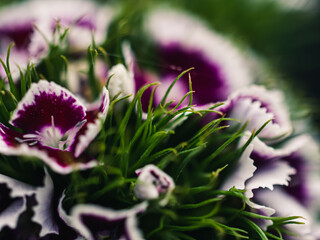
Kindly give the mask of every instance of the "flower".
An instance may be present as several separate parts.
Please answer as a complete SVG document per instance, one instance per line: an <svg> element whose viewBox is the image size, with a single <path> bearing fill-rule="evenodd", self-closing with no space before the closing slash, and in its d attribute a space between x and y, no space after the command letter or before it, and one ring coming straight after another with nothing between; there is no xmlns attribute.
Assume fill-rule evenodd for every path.
<svg viewBox="0 0 320 240"><path fill-rule="evenodd" d="M317 214L317 209L319 209L319 205L318 200L320 196L320 192L317 186L320 184L320 177L318 173L318 169L320 158L318 145L312 137L308 135L302 135L294 138L296 149L280 159L286 161L295 171L297 173L291 176L291 181L285 186L278 186L272 191L265 189L261 189L255 192L255 200L262 204L267 205L276 210L276 216L287 216L292 215L301 216L305 219L299 219L297 220L306 224L302 225L288 225L287 228L294 233L298 234L297 238L292 237L289 239L301 239L300 236L309 236L310 239L319 239L319 233L315 234L320 225L316 224Z"/></svg>
<svg viewBox="0 0 320 240"><path fill-rule="evenodd" d="M22 4L14 4L8 7L1 9L0 14L0 58L5 59L7 55L7 49L12 42L16 45L11 49L10 61L11 73L12 77L15 81L20 77L18 65L22 69L26 68L28 60L37 65L47 54L51 43L57 44L56 29L58 25L64 30L72 28L68 36L68 44L72 51L85 51L92 42L92 35L94 37L96 44L101 44L105 40L106 30L111 20L114 11L107 7L98 6L89 1L54 1L28 1ZM1 66L0 71L1 78L6 76L3 68Z"/></svg>
<svg viewBox="0 0 320 240"><path fill-rule="evenodd" d="M90 204L79 204L75 206L71 209L71 214L67 216L64 212L62 215L67 224L72 227L76 230L84 237L89 240L98 239L102 237L107 237L117 239L132 240L130 239L138 240L143 239L140 230L137 228L136 215L145 211L148 205L145 201L129 209L116 210L96 205Z"/></svg>
<svg viewBox="0 0 320 240"><path fill-rule="evenodd" d="M16 80L19 76L19 70L16 66L16 64L22 67L26 66L30 57L32 61L38 60L36 56L32 55L29 48L34 31L33 25L36 21L36 17L32 11L26 10L25 6L21 5L14 5L1 9L0 14L0 56L2 60L6 59L8 47L12 41L15 45L12 49L10 59L11 74L13 79ZM4 69L0 66L0 76L4 78L6 75ZM34 9L34 3L29 3L30 6L27 8Z"/></svg>
<svg viewBox="0 0 320 240"><path fill-rule="evenodd" d="M37 83L33 83L31 87L24 97L19 103L12 116L10 122L14 126L22 130L22 133L11 129L0 123L0 152L6 155L22 155L38 157L51 167L55 171L64 174L68 173L77 168L82 169L86 169L97 165L96 161L84 159L80 155L99 132L108 110L109 102L108 92L104 87L100 98L96 103L88 104L83 104L74 96L69 91L54 83L42 80Z"/></svg>
<svg viewBox="0 0 320 240"><path fill-rule="evenodd" d="M153 81L157 81L161 82L155 93L155 103L159 103L173 80L183 71L193 67L194 69L190 71L192 83L192 87L195 92L193 98L193 104L203 105L214 102L225 100L231 92L252 82L252 75L249 67L244 55L227 39L214 31L208 27L198 19L187 14L169 9L157 9L150 12L147 16L145 22L145 26L146 32L154 42L158 55L159 75L151 78L146 75L149 73L135 71L136 87L138 89L147 82ZM189 91L189 79L187 73L178 80L167 98L168 102L174 100L176 104L180 101L183 96Z"/></svg>
<svg viewBox="0 0 320 240"><path fill-rule="evenodd" d="M271 120L253 140L244 152L237 164L237 171L233 172L223 184L221 189L230 189L233 185L237 188L246 190L245 195L248 198L247 203L250 207L270 216L277 211L267 205L261 205L256 203L255 192L259 189L266 188L273 190L275 185L281 185L288 186L292 175L296 174L296 170L287 162L283 158L295 151L301 146L301 142L299 138L294 138L281 147L277 148L270 145L281 141L292 132L292 127L287 108L284 102L284 97L280 91L272 90L267 90L263 87L259 86L251 86L248 88L236 90L226 101L223 106L216 108L228 117L234 118L240 120L241 124L247 123L245 132L239 143L239 149L250 139L250 135L258 130L265 123ZM263 227L266 227L271 221L265 221Z"/></svg>
<svg viewBox="0 0 320 240"><path fill-rule="evenodd" d="M135 170L138 177L137 182L135 186L135 194L138 199L148 200L151 199L157 199L161 194L165 194L165 197L160 201L160 205L166 205L171 194L175 187L173 179L153 164L149 164L140 169Z"/></svg>

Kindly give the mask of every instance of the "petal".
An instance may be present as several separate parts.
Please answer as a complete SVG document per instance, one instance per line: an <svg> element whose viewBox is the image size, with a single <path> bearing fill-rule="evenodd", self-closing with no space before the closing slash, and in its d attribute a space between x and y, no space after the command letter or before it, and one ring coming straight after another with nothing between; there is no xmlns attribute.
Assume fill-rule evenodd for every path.
<svg viewBox="0 0 320 240"><path fill-rule="evenodd" d="M27 209L26 203L26 196L30 196L35 193L35 188L31 186L26 184L4 175L0 174L0 231L3 227L8 226L12 228L16 228L18 221L19 216Z"/></svg>
<svg viewBox="0 0 320 240"><path fill-rule="evenodd" d="M28 62L31 56L30 52L28 50L34 29L33 28L33 24L36 18L30 9L27 10L25 4L12 4L12 5L1 8L0 13L0 57L5 60L7 56L7 50L12 41L15 45L12 49L10 55L10 68L12 77L15 81L20 77L19 68L15 65L19 65L22 69L26 68ZM4 70L1 65L0 70L0 76L4 78L6 75ZM30 7L35 5L33 4L29 4Z"/></svg>
<svg viewBox="0 0 320 240"><path fill-rule="evenodd" d="M298 224L289 224L285 227L297 234L304 235L310 233L311 229L311 216L307 211L299 202L284 191L279 188L275 188L273 191L267 190L260 190L255 194L255 198L260 202L275 209L277 216L285 217L294 216L301 216L305 219L297 219L294 221L306 223L302 225Z"/></svg>
<svg viewBox="0 0 320 240"><path fill-rule="evenodd" d="M36 131L40 131L45 127L52 126L52 117L54 120L54 125L63 133L76 125L76 124L84 119L86 109L72 93L58 85L54 83L43 80L41 80L37 83L33 83L31 87L24 97L19 103L11 119L11 124L21 129L27 133L35 133Z"/></svg>
<svg viewBox="0 0 320 240"><path fill-rule="evenodd" d="M283 185L288 186L289 182L291 179L290 175L296 174L296 170L293 168L289 166L289 164L283 161L274 161L276 162L269 163L264 166L260 166L256 171L253 177L248 180L246 184L246 188L247 190L245 194L248 198L252 198L254 195L253 191L254 189L263 188L267 188L271 190L273 190L274 186L277 185Z"/></svg>
<svg viewBox="0 0 320 240"><path fill-rule="evenodd" d="M129 99L131 101L133 100L133 96L135 91L134 86L134 82L132 74L131 75L125 67L125 66L121 64L117 64L111 68L108 74L108 78L110 78L108 88L110 95L111 99L121 92L119 96L120 98L125 96L132 95Z"/></svg>
<svg viewBox="0 0 320 240"><path fill-rule="evenodd" d="M154 165L150 164L140 169L136 170L138 177L135 187L134 191L137 198L145 200L154 199L158 198L161 194L165 194L165 197L161 200L159 204L163 206L167 204L170 196L175 187L175 184L172 178L160 169Z"/></svg>
<svg viewBox="0 0 320 240"><path fill-rule="evenodd" d="M105 39L106 30L111 21L111 20L115 13L114 9L96 4L89 1L43 1L39 2L34 10L37 14L37 25L41 32L45 34L49 41L54 39L54 29L56 26L56 20L59 20L59 24L64 29L70 28L68 39L69 44L72 50L86 50L92 42L92 32L94 32L95 43L98 45L102 44ZM32 47L36 50L36 45L37 41L36 40ZM40 34L39 33L37 37L38 39Z"/></svg>
<svg viewBox="0 0 320 240"><path fill-rule="evenodd" d="M41 225L40 237L42 237L47 234L53 233L57 234L59 233L58 229L58 225L54 219L53 205L52 201L53 201L54 188L52 180L47 171L45 171L44 186L42 187L37 188L37 190L35 196L37 203L37 204L34 208L34 215L32 218L33 221Z"/></svg>
<svg viewBox="0 0 320 240"><path fill-rule="evenodd" d="M248 122L246 129L250 131L257 130L265 123L271 119L274 120L265 126L263 130L259 133L259 137L266 139L270 142L283 138L292 132L292 126L290 121L288 108L285 104L283 95L280 91L272 90L268 90L261 86L255 86L253 85L248 88L244 88L234 92L222 106L216 109L217 110L227 114L227 116L238 119L243 123Z"/></svg>
<svg viewBox="0 0 320 240"><path fill-rule="evenodd" d="M0 184L2 183L6 184L9 189L11 190L10 195L11 198L19 197L30 196L35 193L36 189L36 188L32 186L16 180L10 177L0 174Z"/></svg>
<svg viewBox="0 0 320 240"><path fill-rule="evenodd" d="M61 150L39 145L31 145L31 146L26 143L21 143L15 139L17 137L21 137L21 133L16 132L6 127L0 123L0 153L7 155L20 156L29 156L41 159L43 161L55 171L61 174L67 174L75 170L82 170L86 169L91 168L97 165L97 161L79 158L75 158L71 152L63 151Z"/></svg>
<svg viewBox="0 0 320 240"><path fill-rule="evenodd" d="M222 185L220 188L224 190L228 190L233 187L237 188L238 189L245 189L245 184L247 180L251 178L256 170L256 168L253 163L253 161L250 157L253 147L251 143L245 150L241 156L237 164L237 171L234 171Z"/></svg>
<svg viewBox="0 0 320 240"><path fill-rule="evenodd" d="M190 72L193 86L193 90L195 90L194 99L194 103L201 104L225 100L230 93L235 90L252 82L252 77L249 69L249 65L242 53L227 39L213 31L199 20L192 16L166 8L153 10L148 14L145 22L147 33L149 33L156 43L160 57L159 61L161 74L160 81L162 81L162 76L170 75L177 76L184 70L192 67L196 68ZM188 88L188 74L179 80Z"/></svg>
<svg viewBox="0 0 320 240"><path fill-rule="evenodd" d="M137 229L135 217L138 213L141 213L146 210L147 206L146 201L132 208L127 210L115 210L94 205L87 204L77 205L71 210L71 215L69 219L70 225L74 227L81 234L88 239L96 239L99 234L111 237L110 236L112 233L114 238L121 239L143 239L139 230Z"/></svg>
<svg viewBox="0 0 320 240"><path fill-rule="evenodd" d="M292 139L287 142L282 146L276 148L268 145L264 142L258 137L255 137L252 141L253 146L254 146L252 154L252 158L256 161L263 161L267 160L278 159L289 156L293 153L300 149L305 143L305 139L301 137L296 137ZM244 136L240 139L239 145L241 146L245 144L249 139L250 135L250 132L245 132Z"/></svg>
<svg viewBox="0 0 320 240"><path fill-rule="evenodd" d="M3 227L7 226L14 229L17 225L19 217L26 209L26 199L23 197L19 198L18 198L12 202L9 206L0 213L0 229L1 231Z"/></svg>
<svg viewBox="0 0 320 240"><path fill-rule="evenodd" d="M96 103L88 104L87 107L88 111L86 113L86 118L85 116L86 123L81 129L76 136L75 141L71 148L74 153L75 157L79 157L80 155L86 148L89 144L97 135L99 133L106 118L110 102L109 97L109 93L107 89L103 87L102 93L99 99Z"/></svg>
<svg viewBox="0 0 320 240"><path fill-rule="evenodd" d="M168 102L173 101L173 105L177 105L180 101L189 90L188 86L181 81L178 80L175 84L174 86L169 93L167 97L166 102ZM156 93L154 97L157 103L160 103L163 97L172 83L175 79L176 76L169 75L167 76L162 78L161 83L156 89ZM187 98L183 101L182 106L187 106L189 101L189 98Z"/></svg>
<svg viewBox="0 0 320 240"><path fill-rule="evenodd" d="M302 204L305 206L311 207L313 210L320 209L320 205L318 200L320 197L320 191L319 187L320 181L319 171L320 167L320 154L318 142L317 142L309 135L302 135L295 138L302 143L295 151L291 153L291 155L284 158L291 166L295 168L298 174L294 175L286 191L298 200Z"/></svg>

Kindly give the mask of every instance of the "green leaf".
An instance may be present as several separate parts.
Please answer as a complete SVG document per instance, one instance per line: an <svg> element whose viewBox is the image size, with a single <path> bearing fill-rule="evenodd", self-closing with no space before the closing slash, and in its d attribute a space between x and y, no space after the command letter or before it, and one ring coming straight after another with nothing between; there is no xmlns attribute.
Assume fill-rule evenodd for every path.
<svg viewBox="0 0 320 240"><path fill-rule="evenodd" d="M171 90L177 81L178 80L185 74L195 68L190 68L184 71L180 74L178 76L171 84L167 90L165 94L160 103L162 105L164 105L167 97L168 97L169 94Z"/></svg>

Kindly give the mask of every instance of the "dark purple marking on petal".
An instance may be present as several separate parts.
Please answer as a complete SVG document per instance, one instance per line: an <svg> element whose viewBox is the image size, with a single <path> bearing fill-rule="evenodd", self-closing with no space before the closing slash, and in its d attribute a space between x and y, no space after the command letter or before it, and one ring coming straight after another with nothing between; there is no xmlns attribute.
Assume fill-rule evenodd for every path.
<svg viewBox="0 0 320 240"><path fill-rule="evenodd" d="M302 205L307 206L310 202L310 194L308 190L307 183L307 179L308 171L305 160L298 154L294 153L290 156L283 159L287 160L291 166L296 169L297 173L291 177L291 180L288 187L284 189L291 195L297 199Z"/></svg>
<svg viewBox="0 0 320 240"><path fill-rule="evenodd" d="M87 16L83 16L77 19L71 19L65 16L59 18L59 23L60 25L64 25L68 27L76 26L81 27L84 29L90 30L96 30L97 27L94 21L94 19L91 19ZM57 23L56 21L52 21L51 27L53 31L56 27Z"/></svg>
<svg viewBox="0 0 320 240"><path fill-rule="evenodd" d="M29 148L36 148L41 151L45 152L49 157L55 161L55 164L62 168L68 168L73 166L77 169L76 165L81 164L88 164L94 160L88 157L87 158L83 157L75 158L72 152L65 151L44 146L32 146Z"/></svg>
<svg viewBox="0 0 320 240"><path fill-rule="evenodd" d="M70 226L74 227L77 231L87 239L100 239L99 235L100 236L108 237L112 239L142 240L143 239L139 230L136 223L136 215L145 211L148 205L147 202L143 202L130 209L115 210L102 207L96 205L84 204L76 205L71 211L71 215L64 217Z"/></svg>
<svg viewBox="0 0 320 240"><path fill-rule="evenodd" d="M100 236L108 237L112 239L119 239L122 237L126 236L125 227L125 222L126 218L113 219L109 219L106 217L99 216L88 214L81 214L80 218L83 223L90 231L93 238L94 239L99 239L102 237Z"/></svg>
<svg viewBox="0 0 320 240"><path fill-rule="evenodd" d="M148 84L152 82L148 75L148 74L138 67L137 67L135 63L134 68L134 77L136 93L139 89ZM142 108L144 112L147 112L150 99L153 87L148 87L150 88L146 89L141 98Z"/></svg>
<svg viewBox="0 0 320 240"><path fill-rule="evenodd" d="M19 25L12 24L14 25L10 26L0 26L0 39L3 38L8 39L13 42L14 42L16 47L19 49L27 48L31 40L32 33L34 32L32 22L26 22ZM3 49L4 50L6 51L7 50Z"/></svg>
<svg viewBox="0 0 320 240"><path fill-rule="evenodd" d="M96 28L96 24L94 20L95 19L91 19L87 16L84 16L82 17L76 21L76 25L91 30L96 30L97 26Z"/></svg>
<svg viewBox="0 0 320 240"><path fill-rule="evenodd" d="M2 141L9 147L15 147L20 144L19 143L16 139L17 138L21 139L23 138L23 134L22 134L7 127L1 123L0 124L0 137L1 141Z"/></svg>
<svg viewBox="0 0 320 240"><path fill-rule="evenodd" d="M38 84L34 84L21 102L16 111L12 120L11 121L13 125L21 129L27 133L35 133L36 131L40 131L45 127L52 125L52 118L53 116L55 127L60 129L62 133L64 133L71 128L84 119L85 115L85 108L79 104L75 98L75 97L61 87L57 85L43 81ZM32 102L24 103L30 99L28 98L32 98ZM32 91L35 91L35 95Z"/></svg>
<svg viewBox="0 0 320 240"><path fill-rule="evenodd" d="M226 81L223 77L220 71L220 67L213 62L206 58L202 52L190 49L185 49L177 43L173 43L169 45L159 47L159 52L161 61L161 69L160 71L163 76L170 75L178 76L181 72L194 66L194 70L190 71L192 83L192 87L195 92L194 95L194 104L205 104L225 100L228 92ZM185 75L177 81L182 81L186 85L186 89L189 89L189 83L188 74Z"/></svg>

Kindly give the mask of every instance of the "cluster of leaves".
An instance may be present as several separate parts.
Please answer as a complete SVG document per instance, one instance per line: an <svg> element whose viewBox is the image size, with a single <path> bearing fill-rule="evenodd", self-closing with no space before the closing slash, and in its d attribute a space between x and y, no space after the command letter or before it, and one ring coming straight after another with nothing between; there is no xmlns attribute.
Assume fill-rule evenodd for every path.
<svg viewBox="0 0 320 240"><path fill-rule="evenodd" d="M158 107L153 105L153 98L157 83L150 84L139 89L131 102L127 102L128 96L120 98L120 93L111 100L107 118L99 135L86 151L88 155L96 158L100 162L99 166L87 171L75 171L69 175L62 176L50 171L55 187L55 192L60 193L64 188L66 197L62 205L67 209L78 203L93 203L116 209L128 208L138 203L133 191L137 178L134 170L153 163L173 177L176 187L167 206L160 207L157 200L151 201L148 210L139 216L139 227L147 239L283 239L282 233L288 234L283 227L287 224L294 224L297 217L266 217L253 212L246 204L246 199L242 191L234 188L227 191L219 190L220 184L234 168L239 158L252 139L262 130L263 126L258 131L253 133L246 145L238 150L237 141L242 135L245 126L229 128L228 121L237 121L220 115L214 110L218 105L206 110L195 110L192 104L192 84L190 79L189 91L174 108L166 99L172 87L181 76L188 73L189 69L179 75L169 88ZM32 84L43 78L67 87L67 80L68 56L64 49L60 47L68 30L60 34L58 44L50 43L50 50L48 55L37 67L30 63L25 72L20 71L20 81L15 84L11 78L9 60L11 46L8 50L8 58L1 63L7 74L8 84L2 78L0 82L0 122L12 128L9 123L10 115ZM42 165L37 160L23 157L10 157L1 155L0 172L16 178L37 185L37 179L32 172L41 172ZM95 76L94 67L96 57L106 58L105 48L95 46L94 40L87 53L89 70L87 75L92 98L96 98L101 87ZM145 114L142 109L141 97L148 88L152 88L148 109ZM273 221L273 225L266 230L261 229L256 223L261 219ZM190 100L188 106L180 107L185 98ZM215 119L208 121L210 114L215 114Z"/></svg>

